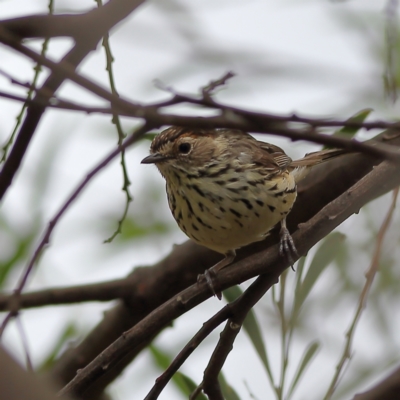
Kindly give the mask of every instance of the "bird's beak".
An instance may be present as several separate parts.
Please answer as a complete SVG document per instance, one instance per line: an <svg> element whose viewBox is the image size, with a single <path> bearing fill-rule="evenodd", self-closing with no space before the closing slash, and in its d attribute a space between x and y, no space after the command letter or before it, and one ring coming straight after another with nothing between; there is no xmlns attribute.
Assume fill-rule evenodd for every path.
<svg viewBox="0 0 400 400"><path fill-rule="evenodd" d="M166 156L159 153L154 153L156 154L152 154L144 158L141 162L143 164L156 164L160 162L164 161L168 159Z"/></svg>

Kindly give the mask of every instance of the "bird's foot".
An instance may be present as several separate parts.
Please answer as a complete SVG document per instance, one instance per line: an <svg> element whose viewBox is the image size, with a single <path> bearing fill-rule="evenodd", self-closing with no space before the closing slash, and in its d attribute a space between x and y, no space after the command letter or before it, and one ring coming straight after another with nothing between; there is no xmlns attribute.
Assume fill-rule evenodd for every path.
<svg viewBox="0 0 400 400"><path fill-rule="evenodd" d="M217 297L220 301L222 297L222 296L221 292L217 291L215 287L216 286L215 284L217 279L215 271L214 272L212 268L208 268L204 273L205 274L198 275L197 280L198 283L203 282L201 281L205 280L213 295Z"/></svg>
<svg viewBox="0 0 400 400"><path fill-rule="evenodd" d="M280 239L279 252L281 256L287 258L287 259L290 263L293 270L293 266L295 262L294 259L300 258L299 257L294 242L290 233L286 226L282 226L280 232Z"/></svg>

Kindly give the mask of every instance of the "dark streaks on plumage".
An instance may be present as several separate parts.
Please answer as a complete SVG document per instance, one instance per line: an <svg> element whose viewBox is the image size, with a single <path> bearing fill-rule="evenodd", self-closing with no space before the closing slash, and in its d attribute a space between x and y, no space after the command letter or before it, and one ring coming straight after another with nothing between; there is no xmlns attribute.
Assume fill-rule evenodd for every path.
<svg viewBox="0 0 400 400"><path fill-rule="evenodd" d="M192 187L200 196L205 197L205 195L203 191L196 185L192 185Z"/></svg>
<svg viewBox="0 0 400 400"><path fill-rule="evenodd" d="M234 215L239 218L243 217L242 216L242 214L235 210L231 208L228 210Z"/></svg>
<svg viewBox="0 0 400 400"><path fill-rule="evenodd" d="M262 184L264 184L264 180L262 179L258 179L260 180L253 180L252 182L250 179L247 183L255 187L260 184L264 185Z"/></svg>
<svg viewBox="0 0 400 400"><path fill-rule="evenodd" d="M288 189L289 188L285 189L285 193L295 193L297 189L296 190L296 186L292 187L294 188Z"/></svg>
<svg viewBox="0 0 400 400"><path fill-rule="evenodd" d="M214 177L212 178L218 177L226 173L230 168L230 166L229 165L225 165L224 167L210 174L207 174L207 177Z"/></svg>
<svg viewBox="0 0 400 400"><path fill-rule="evenodd" d="M264 206L264 202L258 199L257 198L256 202L259 206L263 207Z"/></svg>
<svg viewBox="0 0 400 400"><path fill-rule="evenodd" d="M196 229L194 230L199 231L199 229L193 222L192 225L193 229Z"/></svg>
<svg viewBox="0 0 400 400"><path fill-rule="evenodd" d="M239 221L237 219L233 220L241 227L243 227L243 224Z"/></svg>
<svg viewBox="0 0 400 400"><path fill-rule="evenodd" d="M272 213L273 212L276 210L276 207L273 206L268 204L268 207Z"/></svg>
<svg viewBox="0 0 400 400"><path fill-rule="evenodd" d="M180 175L176 172L175 171L173 172L174 176L178 182L180 186L181 183L181 180Z"/></svg>
<svg viewBox="0 0 400 400"><path fill-rule="evenodd" d="M249 210L253 209L253 205L251 203L248 199L242 198L243 199L239 199L239 201L243 202Z"/></svg>
<svg viewBox="0 0 400 400"><path fill-rule="evenodd" d="M207 228L210 229L214 230L211 226L205 223L200 217L196 216L196 220L202 225Z"/></svg>
<svg viewBox="0 0 400 400"><path fill-rule="evenodd" d="M183 197L183 198L185 201L187 205L190 212L188 216L190 219L194 213L193 209L190 202L189 201L186 197Z"/></svg>

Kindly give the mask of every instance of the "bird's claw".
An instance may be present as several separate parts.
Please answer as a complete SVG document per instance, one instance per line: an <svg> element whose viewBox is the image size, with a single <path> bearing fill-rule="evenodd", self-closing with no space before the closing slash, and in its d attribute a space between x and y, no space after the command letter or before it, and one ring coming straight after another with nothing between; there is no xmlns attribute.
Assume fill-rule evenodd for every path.
<svg viewBox="0 0 400 400"><path fill-rule="evenodd" d="M214 285L216 278L215 272L210 268L205 271L204 274L198 275L197 280L199 283L205 279L205 280L213 295L217 297L220 301L222 297L221 292L219 292L215 289L215 285Z"/></svg>
<svg viewBox="0 0 400 400"><path fill-rule="evenodd" d="M294 258L299 258L294 242L290 233L286 227L282 227L280 231L280 241L279 252L281 256L287 258L291 265L292 269L293 269L294 262L295 264Z"/></svg>

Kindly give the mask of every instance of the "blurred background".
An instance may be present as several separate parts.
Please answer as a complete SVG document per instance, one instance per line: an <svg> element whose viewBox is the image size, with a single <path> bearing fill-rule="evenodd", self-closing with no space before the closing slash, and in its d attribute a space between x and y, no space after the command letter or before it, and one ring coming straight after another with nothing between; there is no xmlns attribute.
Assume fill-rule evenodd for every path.
<svg viewBox="0 0 400 400"><path fill-rule="evenodd" d="M159 88L155 80L184 93L197 94L200 87L230 71L237 74L216 96L220 102L251 110L287 115L294 112L303 116L346 119L364 109L371 109L369 120L398 118L399 105L396 101L399 66L397 58L399 49L397 1L363 0L341 1L313 0L190 0L155 0L147 2L111 32L110 44L114 59L113 67L117 91L126 98L145 103L169 98L169 94ZM173 244L185 241L186 237L178 228L169 211L163 181L155 167L140 164L140 160L148 154L149 140L143 140L127 151L126 161L134 199L120 235L110 243L103 243L115 230L124 208L123 177L118 159L93 180L58 225L29 282L28 290L96 282L124 277L136 266L151 265L170 252ZM48 109L37 131L23 164L1 206L0 215L0 284L2 290L12 290L35 245L48 222L86 173L117 145L118 136L110 117ZM293 338L288 369L289 381L293 378L305 349L311 343L317 343L318 350L292 397L296 399L321 399L329 386L345 342L345 333L352 322L376 240L376 236L391 201L390 193L368 205L342 225L324 248L332 261L322 273L304 305ZM334 397L344 399L382 379L398 362L400 350L399 264L400 218L397 209L384 243L379 272L354 339L351 361ZM31 357L36 368L49 367L54 357L69 346L79 342L102 318L111 303L90 303L28 310L21 317ZM226 379L242 399L274 398L264 367L248 337L241 332L223 370ZM161 371L152 353L147 349L108 390L114 400L143 398ZM155 340L155 347L170 357L174 356L210 316L223 306L215 299L211 299L182 317ZM281 317L269 292L255 309L274 375L279 376L281 359ZM9 49L0 45L0 70L25 83L32 81L34 63ZM48 12L48 0L1 0L0 6L1 19ZM198 383L219 335L218 329L201 346L181 370ZM109 85L104 50L100 45L81 65L79 72L104 86ZM5 145L15 127L22 105L0 97L0 144ZM261 139L282 146L292 158L302 157L305 153L319 149L318 145L262 135ZM105 105L101 100L70 83L64 83L58 97L89 105ZM54 13L79 13L97 6L94 1L54 0ZM5 345L23 363L25 359L22 340L14 323L9 325L4 338ZM72 41L58 38L50 41L47 56L58 60L72 45ZM0 90L24 95L27 91L0 74ZM297 274L289 270L286 285L288 310ZM171 383L160 398L180 398L179 390ZM139 122L128 118L121 118L124 131L129 134ZM198 114L204 112L193 107L174 107L175 112ZM358 131L358 138L363 140L376 135L379 131ZM312 264L318 245L304 261L305 268ZM26 44L40 52L42 41L31 40ZM42 83L49 72L43 69L38 79Z"/></svg>

